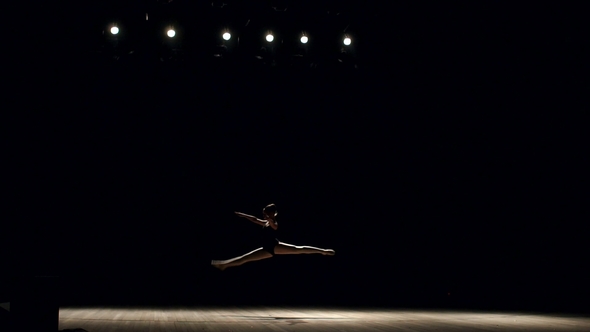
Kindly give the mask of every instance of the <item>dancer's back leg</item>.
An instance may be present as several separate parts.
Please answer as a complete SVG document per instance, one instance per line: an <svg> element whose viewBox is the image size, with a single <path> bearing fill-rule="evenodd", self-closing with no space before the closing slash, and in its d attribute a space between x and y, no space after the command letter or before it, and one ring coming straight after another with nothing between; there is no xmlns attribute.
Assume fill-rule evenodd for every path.
<svg viewBox="0 0 590 332"><path fill-rule="evenodd" d="M266 251L262 248L258 248L244 255L236 257L231 259L225 260L213 260L210 264L222 270L228 267L238 266L244 264L248 262L260 260L272 257L270 253Z"/></svg>
<svg viewBox="0 0 590 332"><path fill-rule="evenodd" d="M324 249L315 247L307 246L298 246L281 242L274 247L275 254L315 254L330 255L330 256L335 254L335 251L331 249Z"/></svg>

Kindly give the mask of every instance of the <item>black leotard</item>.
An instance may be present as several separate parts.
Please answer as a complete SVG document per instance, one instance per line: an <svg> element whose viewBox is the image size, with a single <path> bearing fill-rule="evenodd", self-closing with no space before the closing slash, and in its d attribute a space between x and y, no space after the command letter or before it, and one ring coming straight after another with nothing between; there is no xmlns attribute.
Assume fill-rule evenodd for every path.
<svg viewBox="0 0 590 332"><path fill-rule="evenodd" d="M268 251L271 255L275 255L274 251L274 247L279 243L278 239L276 238L277 232L270 226L264 226L262 232L262 240L263 250Z"/></svg>

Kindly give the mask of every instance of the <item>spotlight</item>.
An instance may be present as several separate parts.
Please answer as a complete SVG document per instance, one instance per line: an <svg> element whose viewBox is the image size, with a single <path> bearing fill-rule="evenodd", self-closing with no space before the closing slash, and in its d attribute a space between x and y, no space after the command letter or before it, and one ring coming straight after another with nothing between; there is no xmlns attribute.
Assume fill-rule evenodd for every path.
<svg viewBox="0 0 590 332"><path fill-rule="evenodd" d="M349 37L345 37L343 41L344 45L348 46L352 44L350 43L352 42L350 38Z"/></svg>
<svg viewBox="0 0 590 332"><path fill-rule="evenodd" d="M274 40L274 36L273 35L269 33L268 35L267 33L266 40L268 42L272 42Z"/></svg>
<svg viewBox="0 0 590 332"><path fill-rule="evenodd" d="M306 44L308 41L308 37L304 35L303 35L300 40L302 44Z"/></svg>
<svg viewBox="0 0 590 332"><path fill-rule="evenodd" d="M223 38L223 39L227 41L231 39L231 34L227 32L225 32L225 34L224 32L222 36Z"/></svg>
<svg viewBox="0 0 590 332"><path fill-rule="evenodd" d="M175 30L171 29L170 28L167 32L167 36L171 38L175 36L176 34Z"/></svg>
<svg viewBox="0 0 590 332"><path fill-rule="evenodd" d="M115 35L119 33L119 28L114 26L110 29L111 34Z"/></svg>

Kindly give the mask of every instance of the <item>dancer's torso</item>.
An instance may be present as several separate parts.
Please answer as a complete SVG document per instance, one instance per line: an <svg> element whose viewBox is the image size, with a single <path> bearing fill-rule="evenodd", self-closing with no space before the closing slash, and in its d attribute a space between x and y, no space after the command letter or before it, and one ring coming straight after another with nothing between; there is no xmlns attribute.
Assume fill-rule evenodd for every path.
<svg viewBox="0 0 590 332"><path fill-rule="evenodd" d="M276 239L277 235L277 231L267 224L266 226L263 226L262 233L263 237L265 240L272 239L272 240Z"/></svg>

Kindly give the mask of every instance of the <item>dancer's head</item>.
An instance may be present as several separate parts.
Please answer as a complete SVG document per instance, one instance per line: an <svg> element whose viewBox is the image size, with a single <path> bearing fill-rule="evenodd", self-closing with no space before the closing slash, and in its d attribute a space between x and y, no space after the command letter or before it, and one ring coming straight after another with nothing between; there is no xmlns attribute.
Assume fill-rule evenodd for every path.
<svg viewBox="0 0 590 332"><path fill-rule="evenodd" d="M265 218L270 218L275 219L278 214L275 204L268 204L263 210L263 214Z"/></svg>

